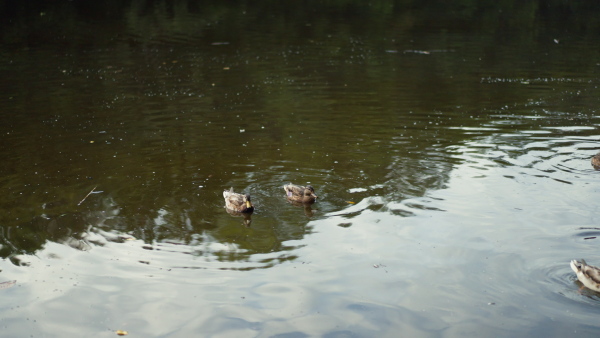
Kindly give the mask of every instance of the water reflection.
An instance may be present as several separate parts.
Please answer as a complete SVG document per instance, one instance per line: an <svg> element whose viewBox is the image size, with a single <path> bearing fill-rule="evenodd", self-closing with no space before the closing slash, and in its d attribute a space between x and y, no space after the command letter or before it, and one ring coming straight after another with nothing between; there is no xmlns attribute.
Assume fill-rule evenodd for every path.
<svg viewBox="0 0 600 338"><path fill-rule="evenodd" d="M226 212L232 216L237 217L242 217L244 221L241 223L247 227L249 227L250 226L252 221L251 218L251 214L247 213L238 212L225 208Z"/></svg>
<svg viewBox="0 0 600 338"><path fill-rule="evenodd" d="M102 243L87 237L93 229L111 227L107 224L119 214L119 208L112 199L103 199L98 202L94 208L83 211L73 211L74 207L68 207L66 201L62 200L54 202L44 203L42 207L43 213L34 217L29 221L3 227L2 236L0 241L1 247L0 255L4 258L10 258L17 265L28 264L16 257L23 254L34 254L45 246L47 241L58 242L78 250L87 251L91 249L91 245L102 245Z"/></svg>
<svg viewBox="0 0 600 338"><path fill-rule="evenodd" d="M311 203L306 203L295 201L288 200L289 204L295 207L302 208L306 217L310 218L314 216L318 210L319 209L313 209L313 204Z"/></svg>
<svg viewBox="0 0 600 338"><path fill-rule="evenodd" d="M144 336L197 335L274 336L389 336L402 332L410 336L493 336L598 334L598 296L580 291L567 262L582 257L597 261L597 174L589 160L598 150L595 28L597 4L518 4L508 13L499 5L463 4L281 3L159 3L132 2L80 4L2 7L9 19L2 21L1 116L0 183L0 249L2 281L18 280L16 287L2 289L6 336L103 334L129 324L129 331ZM228 213L223 207L223 190L232 186L252 195L253 216ZM315 186L319 197L315 204L289 203L281 187L291 181ZM573 26L565 13L591 24ZM506 40L506 19L514 29ZM56 327L68 317L72 325Z"/></svg>

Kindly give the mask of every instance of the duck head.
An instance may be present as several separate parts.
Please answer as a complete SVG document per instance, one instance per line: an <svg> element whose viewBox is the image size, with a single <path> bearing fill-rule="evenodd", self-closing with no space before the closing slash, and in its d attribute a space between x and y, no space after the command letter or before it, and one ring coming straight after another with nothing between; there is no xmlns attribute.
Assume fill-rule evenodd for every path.
<svg viewBox="0 0 600 338"><path fill-rule="evenodd" d="M304 198L307 199L317 199L318 197L315 193L314 188L310 185L309 185L305 187L304 194Z"/></svg>

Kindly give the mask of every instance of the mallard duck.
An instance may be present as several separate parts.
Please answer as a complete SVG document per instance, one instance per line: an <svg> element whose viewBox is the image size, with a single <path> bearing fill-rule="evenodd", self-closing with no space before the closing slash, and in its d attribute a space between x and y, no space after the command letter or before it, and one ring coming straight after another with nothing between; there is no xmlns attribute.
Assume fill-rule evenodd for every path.
<svg viewBox="0 0 600 338"><path fill-rule="evenodd" d="M286 192L287 199L293 202L309 203L314 203L317 198L318 198L315 194L314 188L310 185L305 186L307 187L294 185L290 183L290 184L286 185L283 187Z"/></svg>
<svg viewBox="0 0 600 338"><path fill-rule="evenodd" d="M251 198L249 194L243 194L235 193L232 187L230 190L226 190L222 193L225 200L226 206L227 209L235 212L246 213L251 213L254 211L254 207L251 202Z"/></svg>
<svg viewBox="0 0 600 338"><path fill-rule="evenodd" d="M583 258L581 261L573 260L570 263L571 269L575 272L577 276L579 281L586 287L594 291L600 292L600 268L593 266L587 264Z"/></svg>
<svg viewBox="0 0 600 338"><path fill-rule="evenodd" d="M591 158L591 163L595 170L600 170L600 153L597 154Z"/></svg>

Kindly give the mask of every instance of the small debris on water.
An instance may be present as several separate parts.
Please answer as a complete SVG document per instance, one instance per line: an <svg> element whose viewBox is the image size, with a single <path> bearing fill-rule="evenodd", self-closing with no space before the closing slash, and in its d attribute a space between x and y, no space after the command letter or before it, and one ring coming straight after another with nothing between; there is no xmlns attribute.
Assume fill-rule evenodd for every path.
<svg viewBox="0 0 600 338"><path fill-rule="evenodd" d="M11 280L13 281L8 281L0 283L0 289L4 289L9 288L15 285L16 284L16 280Z"/></svg>
<svg viewBox="0 0 600 338"><path fill-rule="evenodd" d="M385 268L386 266L382 264L373 264L373 267L377 269L378 268L382 268L385 273L389 273L388 272Z"/></svg>
<svg viewBox="0 0 600 338"><path fill-rule="evenodd" d="M430 51L422 50L404 50L404 53L409 53L420 54L429 55L430 53Z"/></svg>

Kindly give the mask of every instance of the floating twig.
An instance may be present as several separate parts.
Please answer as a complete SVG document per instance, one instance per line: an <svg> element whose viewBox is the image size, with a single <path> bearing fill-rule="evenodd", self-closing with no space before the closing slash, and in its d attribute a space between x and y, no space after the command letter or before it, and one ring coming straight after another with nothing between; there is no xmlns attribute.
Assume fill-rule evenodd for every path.
<svg viewBox="0 0 600 338"><path fill-rule="evenodd" d="M16 284L16 280L11 280L13 281L8 281L0 283L0 289L3 289L11 287L15 285Z"/></svg>
<svg viewBox="0 0 600 338"><path fill-rule="evenodd" d="M89 195L92 194L97 187L96 185L81 201L77 204L78 206L82 204Z"/></svg>

